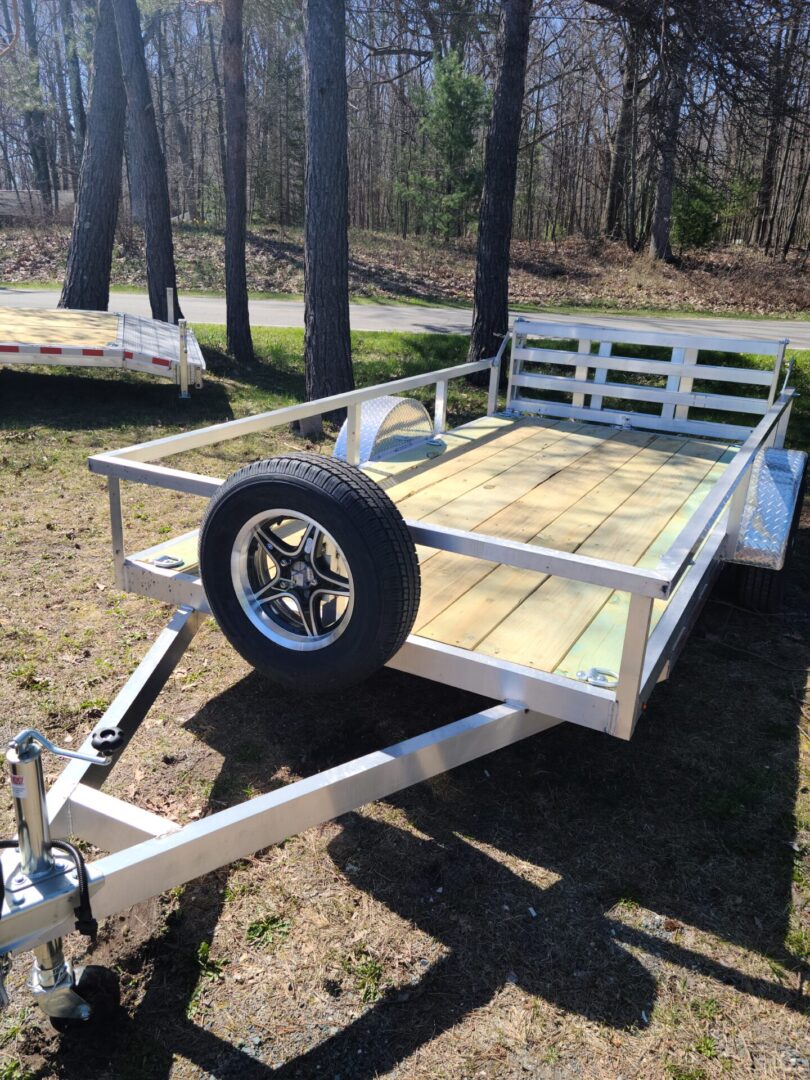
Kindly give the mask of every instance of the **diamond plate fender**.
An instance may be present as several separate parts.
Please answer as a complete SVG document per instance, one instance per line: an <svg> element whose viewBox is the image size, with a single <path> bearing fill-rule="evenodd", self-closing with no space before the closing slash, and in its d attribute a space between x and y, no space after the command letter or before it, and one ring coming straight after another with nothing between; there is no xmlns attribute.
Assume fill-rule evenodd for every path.
<svg viewBox="0 0 810 1080"><path fill-rule="evenodd" d="M729 561L736 564L753 565L779 571L784 564L789 534L807 460L807 454L796 450L768 449L758 453L752 465L747 496L742 513L737 545Z"/></svg>
<svg viewBox="0 0 810 1080"><path fill-rule="evenodd" d="M414 443L432 439L433 427L427 411L417 399L386 395L362 403L360 424L361 428L359 464L382 459L406 448ZM333 456L346 461L348 423L343 423L334 448Z"/></svg>

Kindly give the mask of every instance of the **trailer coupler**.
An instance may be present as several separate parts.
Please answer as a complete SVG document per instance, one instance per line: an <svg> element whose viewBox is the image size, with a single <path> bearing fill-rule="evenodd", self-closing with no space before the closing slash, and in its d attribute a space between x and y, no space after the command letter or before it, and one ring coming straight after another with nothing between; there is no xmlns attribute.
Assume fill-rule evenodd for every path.
<svg viewBox="0 0 810 1080"><path fill-rule="evenodd" d="M45 798L44 778L41 757L43 748L60 757L74 759L97 765L108 765L111 759L102 755L88 755L58 748L34 729L25 729L8 744L6 759L17 826L17 841L3 841L0 846L10 852L0 865L0 914L5 897L11 909L60 893L76 893L76 929L95 940L97 925L91 911L86 871L81 853L70 843L51 840ZM28 986L36 1002L57 1028L90 1019L94 1007L81 992L85 976L96 969L75 969L64 954L62 938L58 937L36 945ZM9 956L0 956L0 1009L10 1004L5 982L11 965Z"/></svg>

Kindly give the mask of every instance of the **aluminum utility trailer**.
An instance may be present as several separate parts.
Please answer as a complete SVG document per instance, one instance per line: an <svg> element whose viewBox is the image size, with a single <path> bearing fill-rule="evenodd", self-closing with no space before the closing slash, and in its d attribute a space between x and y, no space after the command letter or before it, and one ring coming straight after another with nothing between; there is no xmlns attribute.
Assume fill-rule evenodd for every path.
<svg viewBox="0 0 810 1080"><path fill-rule="evenodd" d="M182 319L177 326L146 318L127 314L63 309L45 310L0 307L0 365L39 365L113 369L137 372L169 380L178 386L181 398L188 398L190 385L201 389L205 364L202 352L193 332Z"/></svg>
<svg viewBox="0 0 810 1080"><path fill-rule="evenodd" d="M91 933L95 921L336 816L567 720L627 740L656 683L667 675L712 583L729 562L741 597L756 608L774 603L786 570L800 504L805 455L782 449L794 394L781 374L786 343L634 332L519 320L494 357L93 456L90 470L108 480L116 579L121 588L174 605L172 619L77 754L60 751L29 730L14 739L7 754L19 832L2 856L5 897L0 924L0 955L34 948L31 988L57 1028L83 1020L111 993L98 970L70 971L60 941L74 926ZM495 701L492 707L183 826L102 792L102 784L209 612L213 611L232 644L280 683L328 688L381 663L481 694ZM164 465L172 456L339 409L348 413L333 456L294 454L251 464L224 481ZM209 500L201 530L130 554L125 547L120 495L121 481L155 485ZM489 372L487 415L448 431L445 408L450 380ZM72 759L45 796L40 755L42 745ZM50 838L80 837L108 853L85 866L76 850ZM499 366L508 346L510 357L506 409L498 410ZM435 386L433 417L407 393ZM730 352L766 356L767 368L729 362Z"/></svg>

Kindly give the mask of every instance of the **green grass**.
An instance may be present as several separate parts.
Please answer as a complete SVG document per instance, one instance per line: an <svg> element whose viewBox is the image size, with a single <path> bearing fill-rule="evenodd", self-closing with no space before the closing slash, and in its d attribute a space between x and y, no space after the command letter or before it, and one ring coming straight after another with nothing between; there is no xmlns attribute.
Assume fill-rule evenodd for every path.
<svg viewBox="0 0 810 1080"><path fill-rule="evenodd" d="M247 928L246 939L249 944L265 948L273 947L283 941L288 937L290 929L290 921L278 915L269 913L251 922Z"/></svg>
<svg viewBox="0 0 810 1080"><path fill-rule="evenodd" d="M293 403L304 398L303 330L295 328L254 328L253 335L256 364L248 366L235 365L226 354L225 327L213 324L197 324L194 328L211 370L227 379L230 405L234 415ZM466 360L468 340L465 335L357 331L351 335L355 380L359 387L406 377L462 363ZM456 420L467 419L484 409L485 393L467 386L461 379L451 382L448 403L451 417ZM432 401L433 389L413 393L425 401Z"/></svg>
<svg viewBox="0 0 810 1080"><path fill-rule="evenodd" d="M352 977L355 989L363 1003L369 1004L378 1000L382 992L383 969L381 963L368 950L365 946L358 946L351 955L345 958L343 962L344 970Z"/></svg>
<svg viewBox="0 0 810 1080"><path fill-rule="evenodd" d="M720 1007L716 999L712 998L696 999L690 1003L690 1007L694 1015L700 1019L709 1021L714 1019L719 1015Z"/></svg>
<svg viewBox="0 0 810 1080"><path fill-rule="evenodd" d="M708 1035L704 1035L699 1039L695 1045L695 1050L702 1056L708 1059L712 1059L717 1057L718 1053L716 1040L712 1037Z"/></svg>
<svg viewBox="0 0 810 1080"><path fill-rule="evenodd" d="M198 947L196 957L201 977L202 978L209 981L218 981L223 978L224 969L228 961L225 959L218 959L211 956L210 951L210 943L206 941L202 941Z"/></svg>
<svg viewBox="0 0 810 1080"><path fill-rule="evenodd" d="M706 1080L707 1075L704 1069L699 1066L684 1066L671 1062L666 1065L667 1075L673 1080Z"/></svg>
<svg viewBox="0 0 810 1080"><path fill-rule="evenodd" d="M16 1059L0 1062L0 1080L33 1080L34 1074L22 1065L20 1061Z"/></svg>

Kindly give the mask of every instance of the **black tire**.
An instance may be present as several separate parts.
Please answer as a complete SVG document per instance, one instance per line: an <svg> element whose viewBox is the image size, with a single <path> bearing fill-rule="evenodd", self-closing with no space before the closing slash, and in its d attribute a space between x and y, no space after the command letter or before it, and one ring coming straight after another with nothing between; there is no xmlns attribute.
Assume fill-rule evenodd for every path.
<svg viewBox="0 0 810 1080"><path fill-rule="evenodd" d="M80 970L74 989L91 1007L90 1017L86 1020L79 1020L50 1017L51 1026L58 1032L63 1034L78 1030L87 1030L88 1024L94 1027L110 1021L120 1009L120 987L118 978L114 972L108 968L98 965L89 965Z"/></svg>
<svg viewBox="0 0 810 1080"><path fill-rule="evenodd" d="M360 470L339 460L315 454L295 453L250 464L230 476L210 502L200 530L200 569L208 603L227 639L246 661L280 685L308 692L330 692L355 684L382 667L403 644L412 627L419 606L420 574L414 545L404 520L387 494ZM283 562L288 569L280 570L283 538L272 531L285 517L268 518L269 532L260 516L280 508L297 513L322 531L313 534L338 546L346 567L346 596L332 600L332 612L345 605L333 626L321 635L323 604L316 618L312 593L330 594L314 576L324 570L316 553L300 551ZM265 585L256 589L253 579L265 565ZM259 603L256 593L275 597ZM323 572L338 580L330 564ZM270 546L262 543L266 533L274 541Z"/></svg>
<svg viewBox="0 0 810 1080"><path fill-rule="evenodd" d="M724 593L742 608L756 613L774 614L783 609L785 592L797 538L806 488L806 469L800 484L787 541L784 564L781 569L775 570L749 565L730 565L724 571L730 576Z"/></svg>

